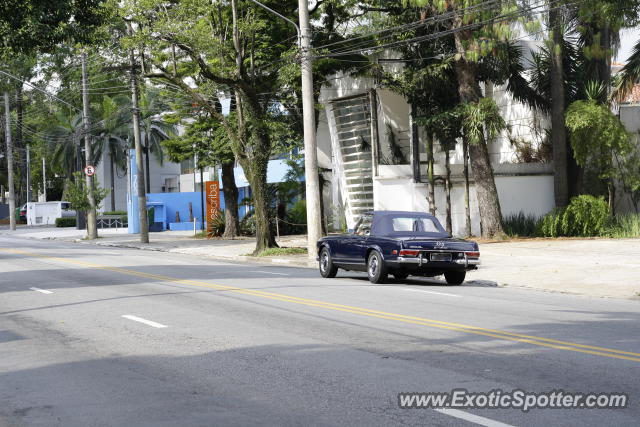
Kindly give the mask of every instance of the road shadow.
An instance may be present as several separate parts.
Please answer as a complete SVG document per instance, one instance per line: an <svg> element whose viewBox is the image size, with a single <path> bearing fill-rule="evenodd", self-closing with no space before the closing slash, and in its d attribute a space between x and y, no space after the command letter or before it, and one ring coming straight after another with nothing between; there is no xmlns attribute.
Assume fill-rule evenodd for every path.
<svg viewBox="0 0 640 427"><path fill-rule="evenodd" d="M395 279L391 274L385 283L386 284L398 284L402 285L426 287L440 288L450 288L471 287L494 288L499 287L497 282L484 280L467 280L460 285L451 285L447 284L444 278L434 277L426 277L410 276L405 279ZM338 277L357 281L364 281L369 282L368 277L363 273L360 275L353 274L351 271L347 273L338 273Z"/></svg>

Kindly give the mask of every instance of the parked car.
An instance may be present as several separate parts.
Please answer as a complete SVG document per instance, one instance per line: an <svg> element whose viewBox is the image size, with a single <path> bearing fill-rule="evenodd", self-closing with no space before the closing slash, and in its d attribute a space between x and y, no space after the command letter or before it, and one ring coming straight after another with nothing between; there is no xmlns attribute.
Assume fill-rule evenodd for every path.
<svg viewBox="0 0 640 427"><path fill-rule="evenodd" d="M27 210L27 204L25 203L19 210L19 216L18 218L19 222L24 223L26 223L27 219L26 220Z"/></svg>
<svg viewBox="0 0 640 427"><path fill-rule="evenodd" d="M448 284L458 285L464 282L467 271L476 269L480 263L480 252L476 242L453 238L444 229L436 217L427 213L396 211L373 211L362 215L356 224L353 232L347 234L323 237L317 243L319 266L322 277L329 278L335 277L339 269L367 272L369 280L373 283L384 283L390 272L397 280L404 280L410 275L431 277L443 274Z"/></svg>

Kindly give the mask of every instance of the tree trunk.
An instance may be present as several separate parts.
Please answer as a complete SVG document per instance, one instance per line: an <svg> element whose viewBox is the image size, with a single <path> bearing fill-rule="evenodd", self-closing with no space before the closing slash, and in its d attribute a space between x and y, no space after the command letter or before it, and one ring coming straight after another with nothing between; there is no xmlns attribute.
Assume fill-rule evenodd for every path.
<svg viewBox="0 0 640 427"><path fill-rule="evenodd" d="M432 215L436 215L435 192L434 163L433 134L428 133L426 138L427 152L427 166L428 188L428 194L429 210Z"/></svg>
<svg viewBox="0 0 640 427"><path fill-rule="evenodd" d="M480 213L481 231L483 236L490 237L503 235L501 210L497 190L495 183L488 150L486 143L483 139L477 144L469 145L470 161L477 195ZM470 38L471 34L465 31L457 31L455 35L456 48L461 57L455 63L455 69L458 80L459 95L462 102L469 103L477 103L481 95L477 80L476 64L466 60L464 56L465 49L462 37Z"/></svg>
<svg viewBox="0 0 640 427"><path fill-rule="evenodd" d="M225 205L225 230L222 237L225 239L232 239L239 235L238 201L238 189L235 180L233 162L222 163L222 173L221 177L223 185L223 189Z"/></svg>
<svg viewBox="0 0 640 427"><path fill-rule="evenodd" d="M115 211L115 193L114 164L114 155L113 151L110 151L109 155L110 159L110 191L111 207L111 211Z"/></svg>
<svg viewBox="0 0 640 427"><path fill-rule="evenodd" d="M244 171L251 170L247 177L250 182L253 196L254 208L254 213L256 228L256 247L253 253L255 256L265 249L272 247L278 247L276 242L270 225L268 191L266 178L267 166L268 161L262 162L256 161L251 164L247 164L243 166Z"/></svg>
<svg viewBox="0 0 640 427"><path fill-rule="evenodd" d="M568 173L568 164L567 160L568 148L564 116L565 110L565 97L562 54L563 30L561 11L552 8L549 12L549 18L552 34L552 42L550 72L551 116L551 133L554 170L554 187L555 203L557 207L564 207L569 203Z"/></svg>
<svg viewBox="0 0 640 427"><path fill-rule="evenodd" d="M466 236L468 237L472 235L471 225L470 208L470 187L469 176L468 143L465 138L463 141L463 169L465 189L465 195L464 199L465 207L465 228Z"/></svg>
<svg viewBox="0 0 640 427"><path fill-rule="evenodd" d="M448 233L452 234L452 220L451 197L451 179L450 156L449 151L445 149L445 166L446 170L445 183L446 209L446 229Z"/></svg>

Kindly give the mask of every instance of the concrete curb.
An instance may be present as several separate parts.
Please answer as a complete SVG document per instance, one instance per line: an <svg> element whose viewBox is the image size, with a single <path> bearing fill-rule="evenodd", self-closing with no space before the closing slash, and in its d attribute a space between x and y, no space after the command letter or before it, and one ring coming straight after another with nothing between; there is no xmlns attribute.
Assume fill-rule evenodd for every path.
<svg viewBox="0 0 640 427"><path fill-rule="evenodd" d="M208 258L219 260L242 262L246 262L258 264L273 264L296 267L313 269L317 268L317 262L286 258L276 257L258 257L242 255L240 256L230 256L198 254L200 256L204 256ZM91 242L86 240L80 239L47 238L51 240L57 240L76 243L112 247L171 253L177 253L189 255L193 255L192 253L180 251L180 248L173 248L169 249L165 248L140 246L135 244L127 244L111 242Z"/></svg>

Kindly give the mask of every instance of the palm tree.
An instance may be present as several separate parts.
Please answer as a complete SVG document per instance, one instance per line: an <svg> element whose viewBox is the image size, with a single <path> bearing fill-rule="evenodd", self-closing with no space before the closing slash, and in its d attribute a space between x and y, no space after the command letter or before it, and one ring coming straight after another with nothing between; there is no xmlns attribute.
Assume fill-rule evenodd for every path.
<svg viewBox="0 0 640 427"><path fill-rule="evenodd" d="M161 142L169 138L176 133L176 126L167 122L162 118L161 113L168 108L163 100L159 91L148 87L141 95L140 100L140 128L144 145L146 182L147 192L150 193L150 165L149 156L152 152L161 166L164 161L164 152Z"/></svg>
<svg viewBox="0 0 640 427"><path fill-rule="evenodd" d="M83 126L81 114L72 112L68 110L59 110L53 115L54 122L45 132L45 137L50 150L53 151L52 162L52 166L58 169L65 174L66 178L71 178L74 171L79 170L81 155L80 139L82 135ZM67 182L65 179L65 185L63 191L63 199L65 198L67 190Z"/></svg>
<svg viewBox="0 0 640 427"><path fill-rule="evenodd" d="M128 131L127 108L130 102L128 98L123 96L117 96L113 98L105 96L102 101L100 111L100 117L98 134L96 140L94 151L100 153L100 158L102 158L102 152L106 148L109 154L110 166L110 193L111 211L115 211L115 173L117 169L125 171L127 167L126 160L126 155Z"/></svg>
<svg viewBox="0 0 640 427"><path fill-rule="evenodd" d="M619 102L625 99L632 91L635 85L640 79L640 39L634 46L630 55L627 59L626 63L622 69L617 75L617 83L612 96Z"/></svg>

